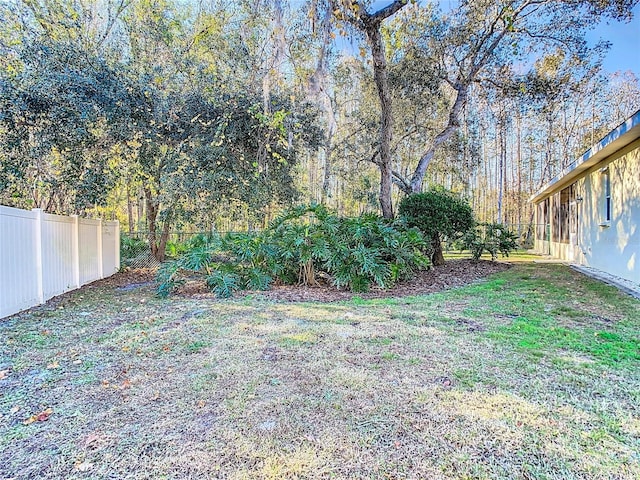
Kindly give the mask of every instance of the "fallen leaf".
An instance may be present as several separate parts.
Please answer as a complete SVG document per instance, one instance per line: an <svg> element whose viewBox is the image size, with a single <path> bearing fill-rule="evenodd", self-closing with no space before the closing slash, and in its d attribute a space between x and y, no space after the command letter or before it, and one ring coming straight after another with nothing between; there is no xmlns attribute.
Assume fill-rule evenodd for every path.
<svg viewBox="0 0 640 480"><path fill-rule="evenodd" d="M125 389L126 388L130 388L132 384L130 380L126 378L122 384L121 388Z"/></svg>
<svg viewBox="0 0 640 480"><path fill-rule="evenodd" d="M0 373L0 380L7 378L7 377L10 373L10 370L8 369L4 370L1 370Z"/></svg>
<svg viewBox="0 0 640 480"><path fill-rule="evenodd" d="M46 368L49 369L56 369L60 367L59 363L57 361L51 362L53 363L48 364Z"/></svg>
<svg viewBox="0 0 640 480"><path fill-rule="evenodd" d="M80 463L76 463L75 468L77 471L82 472L86 472L90 470L93 466L93 464L85 460L86 461L84 461Z"/></svg>
<svg viewBox="0 0 640 480"><path fill-rule="evenodd" d="M109 386L109 382L106 380L102 380L101 384L103 388L108 388Z"/></svg>
<svg viewBox="0 0 640 480"><path fill-rule="evenodd" d="M33 415L23 421L23 425L28 425L37 421L37 416L35 415Z"/></svg>
<svg viewBox="0 0 640 480"><path fill-rule="evenodd" d="M37 414L33 415L32 415L21 423L23 423L23 425L28 425L37 422L43 422L48 420L50 416L53 412L53 408L48 408Z"/></svg>
<svg viewBox="0 0 640 480"><path fill-rule="evenodd" d="M53 408L47 408L47 409L41 412L37 415L37 421L41 422L46 421L48 420L50 416L53 412Z"/></svg>
<svg viewBox="0 0 640 480"><path fill-rule="evenodd" d="M46 336L50 335L51 333L51 331L49 330L43 330L42 332L41 330L41 335Z"/></svg>
<svg viewBox="0 0 640 480"><path fill-rule="evenodd" d="M206 404L207 403L203 400L199 400L197 405L199 409L200 408L204 408Z"/></svg>

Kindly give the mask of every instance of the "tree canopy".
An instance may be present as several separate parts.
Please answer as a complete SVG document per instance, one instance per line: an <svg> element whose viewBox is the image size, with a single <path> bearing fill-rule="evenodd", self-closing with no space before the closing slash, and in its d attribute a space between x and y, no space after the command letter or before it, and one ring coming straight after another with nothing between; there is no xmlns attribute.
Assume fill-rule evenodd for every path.
<svg viewBox="0 0 640 480"><path fill-rule="evenodd" d="M23 207L40 207L51 212L106 215L121 219L129 231L144 230L159 257L171 229L221 230L263 227L290 203L320 202L345 215L379 210L387 219L394 215L394 204L405 195L438 185L467 195L481 220L530 223L529 194L560 170L567 161L640 106L640 86L634 73L621 73L609 79L600 66L607 42L592 46L585 41L585 31L602 18L627 22L638 0L481 0L440 6L437 2L314 0L304 5L283 0L197 3L166 0L95 0L79 3L68 0L24 1L0 5L0 194L1 203Z"/></svg>

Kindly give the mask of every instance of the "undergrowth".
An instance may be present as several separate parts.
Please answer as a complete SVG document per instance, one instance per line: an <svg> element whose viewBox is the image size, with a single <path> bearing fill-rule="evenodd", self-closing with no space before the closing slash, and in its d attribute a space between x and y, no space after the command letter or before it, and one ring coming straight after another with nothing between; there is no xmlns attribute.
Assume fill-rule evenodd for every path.
<svg viewBox="0 0 640 480"><path fill-rule="evenodd" d="M295 207L274 220L265 231L253 233L233 233L205 238L199 237L197 242L188 246L187 252L174 261L166 263L159 272L158 294L165 297L189 277L195 276L203 280L210 289L220 297L230 297L235 291L245 289L266 290L276 281L287 284L315 285L324 280L339 288L345 288L355 292L366 292L374 285L386 288L428 266L427 244L418 229L410 228L400 221L388 221L376 215L366 214L356 218L339 217L320 205Z"/></svg>

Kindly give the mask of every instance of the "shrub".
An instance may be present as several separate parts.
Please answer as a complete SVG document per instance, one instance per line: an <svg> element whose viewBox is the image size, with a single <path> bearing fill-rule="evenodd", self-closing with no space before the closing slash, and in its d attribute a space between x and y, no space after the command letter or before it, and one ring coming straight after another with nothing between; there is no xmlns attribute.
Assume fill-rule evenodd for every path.
<svg viewBox="0 0 640 480"><path fill-rule="evenodd" d="M482 223L467 231L458 243L462 249L469 249L474 260L478 260L484 251L490 253L493 262L497 259L498 253L508 257L510 252L517 248L517 235L511 232L503 224L487 223Z"/></svg>
<svg viewBox="0 0 640 480"><path fill-rule="evenodd" d="M432 259L433 265L440 265L444 263L441 243L446 238L450 241L454 241L459 238L474 225L473 211L469 205L461 198L452 192L441 189L435 189L427 192L409 195L402 200L399 206L399 213L409 226L416 227L422 231L427 238L431 239L431 245L433 249Z"/></svg>
<svg viewBox="0 0 640 480"><path fill-rule="evenodd" d="M267 230L252 234L229 234L222 237L213 237L206 244L195 247L176 260L163 266L159 275L159 295L167 295L190 272L204 275L206 284L219 296L225 297L240 289L268 289L274 281L312 285L317 285L320 273L335 286L361 292L369 290L373 284L386 288L428 266L428 260L422 253L427 246L420 232L400 222L389 222L375 215L366 215L356 218L341 218L331 213L324 206L313 205L291 209L273 221Z"/></svg>

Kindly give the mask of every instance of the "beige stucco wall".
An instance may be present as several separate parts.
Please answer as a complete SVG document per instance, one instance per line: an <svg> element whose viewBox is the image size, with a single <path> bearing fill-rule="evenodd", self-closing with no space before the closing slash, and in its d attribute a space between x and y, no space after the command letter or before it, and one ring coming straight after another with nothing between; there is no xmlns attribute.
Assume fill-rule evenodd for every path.
<svg viewBox="0 0 640 480"><path fill-rule="evenodd" d="M599 269L640 284L640 139L587 171L585 175L576 182L578 196L584 199L578 203L578 225L577 246L572 249L570 245L536 240L535 249L541 253L549 253L554 257ZM611 221L608 225L601 225L605 217L604 185L601 170L608 166L610 174L612 210Z"/></svg>

